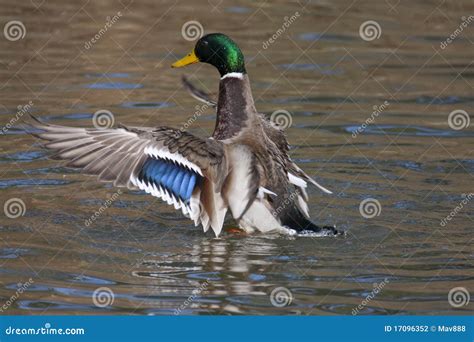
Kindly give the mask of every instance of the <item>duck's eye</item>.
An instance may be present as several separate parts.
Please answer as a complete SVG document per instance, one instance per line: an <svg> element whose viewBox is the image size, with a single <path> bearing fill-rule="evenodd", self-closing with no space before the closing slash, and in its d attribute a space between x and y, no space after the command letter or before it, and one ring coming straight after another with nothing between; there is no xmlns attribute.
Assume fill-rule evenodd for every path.
<svg viewBox="0 0 474 342"><path fill-rule="evenodd" d="M197 48L201 50L202 51L207 51L209 47L209 43L206 41L200 41L198 44Z"/></svg>

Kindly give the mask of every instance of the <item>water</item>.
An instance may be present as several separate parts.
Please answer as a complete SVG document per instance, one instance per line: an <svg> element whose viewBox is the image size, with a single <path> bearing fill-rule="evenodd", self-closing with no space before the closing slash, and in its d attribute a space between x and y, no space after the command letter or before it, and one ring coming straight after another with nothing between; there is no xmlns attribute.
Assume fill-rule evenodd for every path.
<svg viewBox="0 0 474 342"><path fill-rule="evenodd" d="M0 39L1 126L15 118L17 106L32 103L31 111L45 120L73 126L92 126L91 117L98 110L112 110L116 123L141 126L166 125L180 127L194 116L197 103L181 88L180 77L185 73L201 87L216 94L218 74L207 64L172 71L168 66L194 46L181 37L181 27L188 20L199 20L206 32L223 31L236 39L244 50L258 109L269 114L279 109L292 113L292 125L287 131L294 159L310 174L336 194L330 196L310 187L312 217L321 224L335 224L348 232L345 238L326 238L224 234L219 240L203 233L158 200L135 191L121 193L50 160L35 139L12 127L0 139L0 203L19 197L25 204L25 214L15 219L0 215L0 304L8 301L22 284L27 288L2 314L101 314L349 314L364 302L358 314L473 314L472 303L455 309L448 301L448 293L454 286L474 290L472 235L473 220L474 126L454 131L448 124L448 113L458 109L473 114L473 24L444 49L439 46L460 25L461 17L473 13L471 1L397 3L373 1L316 1L297 4L212 1L198 7L172 1L101 2L23 3L2 0L2 23L19 19L26 26L26 37L16 42ZM214 125L214 113L208 108L189 128L194 134L209 135ZM376 20L382 31L379 39L366 42L359 37L359 25L368 20ZM379 201L380 215L365 219L358 210L361 201L371 198ZM282 307L272 305L270 293L279 286L291 292L292 302ZM119 10L123 16L87 50L84 46ZM266 50L261 46L298 10L299 16ZM114 193L117 199L89 225L84 224ZM107 307L93 304L94 291L101 288ZM442 221L462 202L466 202L450 221ZM371 300L363 302L376 286L381 291ZM114 293L114 300L107 303L108 290ZM359 129L372 115L373 121ZM373 116L374 108L383 110ZM225 228L234 226L230 219Z"/></svg>

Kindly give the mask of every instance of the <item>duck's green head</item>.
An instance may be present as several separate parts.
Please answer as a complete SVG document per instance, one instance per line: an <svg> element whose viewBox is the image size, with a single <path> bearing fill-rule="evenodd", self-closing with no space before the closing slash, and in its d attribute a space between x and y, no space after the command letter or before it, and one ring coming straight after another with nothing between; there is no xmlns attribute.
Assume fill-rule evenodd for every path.
<svg viewBox="0 0 474 342"><path fill-rule="evenodd" d="M183 58L172 64L172 67L180 67L199 62L207 63L212 65L217 68L221 76L232 72L241 73L246 73L243 54L237 44L226 35L219 33L212 33L204 36L198 40L193 51Z"/></svg>

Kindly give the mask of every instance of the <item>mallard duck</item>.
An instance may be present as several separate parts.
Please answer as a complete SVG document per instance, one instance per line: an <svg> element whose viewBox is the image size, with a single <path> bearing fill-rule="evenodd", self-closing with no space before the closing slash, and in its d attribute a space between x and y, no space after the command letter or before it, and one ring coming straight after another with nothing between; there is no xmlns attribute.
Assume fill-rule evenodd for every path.
<svg viewBox="0 0 474 342"><path fill-rule="evenodd" d="M201 225L205 233L211 228L217 237L221 234L226 214L229 210L239 227L247 233L256 232L312 232L322 235L337 235L341 233L332 226L320 227L309 220L306 188L309 182L326 193L332 193L317 183L292 161L288 155L289 147L283 131L256 110L242 52L235 42L222 33L207 34L198 40L192 52L171 65L176 68L199 62L213 65L220 74L218 102L214 103L204 94L187 82L188 88L194 96L203 101L216 105L216 124L212 137L202 138L182 130L163 126L154 128L120 126L116 128L79 128L62 126L45 123L35 118L31 124L36 130L33 134L40 138L49 141L43 146L56 152L54 157L68 160L67 166L81 168L84 173L98 175L99 181L112 182L114 186L141 190L164 201L194 221L196 226Z"/></svg>

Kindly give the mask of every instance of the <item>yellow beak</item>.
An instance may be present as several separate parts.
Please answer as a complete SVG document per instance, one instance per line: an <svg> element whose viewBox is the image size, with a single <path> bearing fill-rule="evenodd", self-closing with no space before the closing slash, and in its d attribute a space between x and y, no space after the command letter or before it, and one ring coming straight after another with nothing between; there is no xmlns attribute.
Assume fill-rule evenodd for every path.
<svg viewBox="0 0 474 342"><path fill-rule="evenodd" d="M199 60L195 54L193 49L193 51L187 55L183 58L177 61L170 66L173 68L183 67L187 65L192 64L199 62Z"/></svg>

